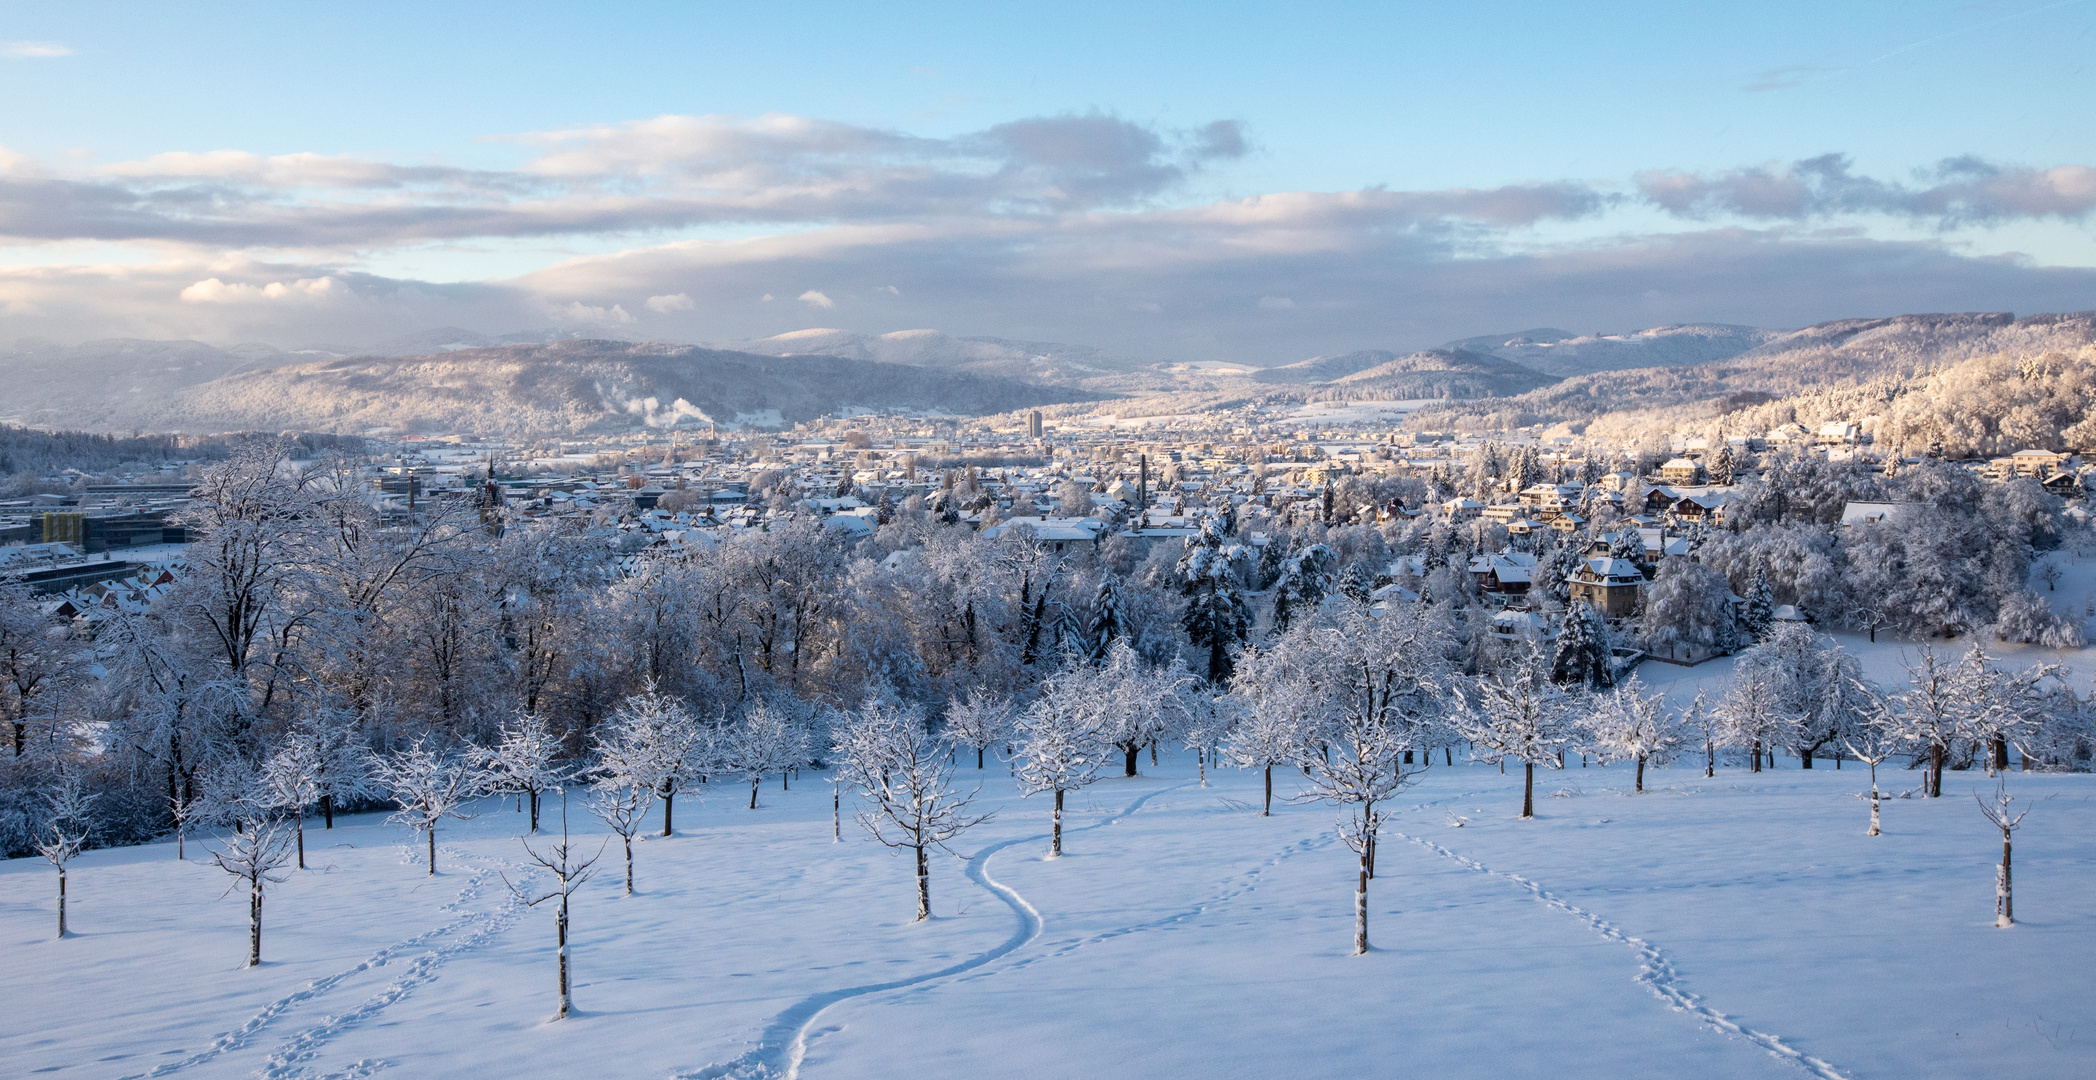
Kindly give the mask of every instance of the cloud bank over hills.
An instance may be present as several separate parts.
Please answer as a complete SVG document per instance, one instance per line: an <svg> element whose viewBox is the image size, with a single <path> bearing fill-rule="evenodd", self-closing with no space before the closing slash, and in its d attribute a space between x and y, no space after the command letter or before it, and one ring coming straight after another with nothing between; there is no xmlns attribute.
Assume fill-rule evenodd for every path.
<svg viewBox="0 0 2096 1080"><path fill-rule="evenodd" d="M1228 119L1176 129L1093 112L1026 118L942 138L796 116L678 116L491 137L518 153L511 169L468 168L337 154L177 150L85 169L0 152L0 236L43 254L0 267L0 340L125 337L274 342L377 341L414 326L563 327L625 339L753 342L824 320L876 330L940 325L970 337L1089 342L1119 355L1258 363L1387 343L1418 347L1497 325L1653 326L1690 320L1787 327L1868 311L2085 308L2096 291L2096 267L2044 265L1975 246L1992 228L2033 223L2085 228L2096 205L2096 170L2082 164L1998 164L1957 156L1911 182L1867 176L1841 154L1709 173L1659 167L1615 180L1563 178L1476 188L1230 193L1229 168L1258 150L1255 133ZM506 270L475 280L439 281L401 269L432 251L486 251Z"/></svg>

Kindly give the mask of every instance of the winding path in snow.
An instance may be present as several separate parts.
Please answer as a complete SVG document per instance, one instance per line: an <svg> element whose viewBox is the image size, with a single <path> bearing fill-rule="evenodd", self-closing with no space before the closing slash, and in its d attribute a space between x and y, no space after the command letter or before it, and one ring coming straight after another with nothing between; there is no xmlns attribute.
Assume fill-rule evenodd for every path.
<svg viewBox="0 0 2096 1080"><path fill-rule="evenodd" d="M1046 841L1048 833L1039 833L990 844L968 859L967 877L1008 904L1020 923L1007 940L964 961L925 974L824 992L803 999L776 1016L752 1049L733 1061L673 1074L673 1080L796 1080L816 1023L822 1013L838 1003L866 995L917 986L974 970L1005 956L1035 940L1043 930L1040 912L1017 891L988 875L988 858L1016 845ZM1190 786L1192 780L1148 792L1104 820L1064 830L1065 835L1105 828L1134 814L1155 797Z"/></svg>
<svg viewBox="0 0 2096 1080"><path fill-rule="evenodd" d="M1644 939L1629 935L1602 917L1570 903L1523 875L1493 869L1425 838L1393 830L1392 835L1425 848L1470 870L1516 883L1539 902L1580 919L1606 939L1627 945L1638 953L1641 961L1636 981L1677 1012L1693 1014L1714 1029L1752 1041L1775 1058L1798 1067L1823 1080L1850 1080L1849 1076L1823 1060L1792 1047L1777 1036L1745 1026L1704 1003L1700 996L1687 989L1663 951Z"/></svg>

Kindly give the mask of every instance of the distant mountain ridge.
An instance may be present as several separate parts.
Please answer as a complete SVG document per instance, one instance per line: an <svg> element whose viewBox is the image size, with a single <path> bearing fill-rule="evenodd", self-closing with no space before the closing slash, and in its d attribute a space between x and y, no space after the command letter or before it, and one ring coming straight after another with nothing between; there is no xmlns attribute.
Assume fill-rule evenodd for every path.
<svg viewBox="0 0 2096 1080"><path fill-rule="evenodd" d="M1334 393L1348 397L1385 396L1397 399L1493 397L1523 393L1557 380L1512 361L1470 350L1442 348L1402 354L1384 350L1366 350L1342 355L1326 356L1255 372L1250 379L1272 385L1298 386L1324 397Z"/></svg>
<svg viewBox="0 0 2096 1080"><path fill-rule="evenodd" d="M696 425L775 427L863 411L975 415L1099 398L1087 391L869 361L820 356L770 357L687 345L587 340L463 349L427 356L333 358L253 368L183 389L158 402L140 403L125 419L154 430L460 431L493 434L590 434Z"/></svg>
<svg viewBox="0 0 2096 1080"><path fill-rule="evenodd" d="M1443 347L1487 353L1549 375L1567 377L1612 370L1710 363L1729 359L1784 337L1785 331L1725 324L1673 324L1626 334L1575 335L1548 327L1507 335L1488 335L1451 342Z"/></svg>
<svg viewBox="0 0 2096 1080"><path fill-rule="evenodd" d="M1115 356L1095 347L1045 342L1018 341L993 337L956 337L937 330L915 329L872 335L837 329L812 328L764 338L716 343L716 348L774 356L821 355L900 364L1054 384L1073 384L1086 379L1129 374L1150 366L1144 362Z"/></svg>

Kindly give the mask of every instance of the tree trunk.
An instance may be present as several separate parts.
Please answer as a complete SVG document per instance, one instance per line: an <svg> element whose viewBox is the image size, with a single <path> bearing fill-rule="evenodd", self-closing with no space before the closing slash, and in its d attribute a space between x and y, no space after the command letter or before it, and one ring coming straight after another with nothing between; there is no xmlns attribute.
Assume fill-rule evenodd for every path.
<svg viewBox="0 0 2096 1080"><path fill-rule="evenodd" d="M1125 777L1134 777L1138 775L1137 767L1140 748L1138 744L1131 743L1123 745L1124 757Z"/></svg>
<svg viewBox="0 0 2096 1080"><path fill-rule="evenodd" d="M433 822L427 829L428 874L433 876L436 872L436 858L435 827Z"/></svg>
<svg viewBox="0 0 2096 1080"><path fill-rule="evenodd" d="M978 760L977 767L979 771L985 768L985 747L978 746Z"/></svg>
<svg viewBox="0 0 2096 1080"><path fill-rule="evenodd" d="M1635 788L1635 793L1643 793L1643 781L1646 763L1646 756L1641 754L1636 757Z"/></svg>
<svg viewBox="0 0 2096 1080"><path fill-rule="evenodd" d="M1533 818L1533 780L1535 767L1533 762L1524 762L1525 771L1524 794L1523 807L1521 817L1525 819Z"/></svg>
<svg viewBox="0 0 2096 1080"><path fill-rule="evenodd" d="M296 824L297 869L306 870L304 855L303 832L303 806L295 808Z"/></svg>
<svg viewBox="0 0 2096 1080"><path fill-rule="evenodd" d="M1801 769L1811 770L1814 766L1814 753L1812 748L1808 746L1804 746L1799 748L1799 754L1801 761Z"/></svg>
<svg viewBox="0 0 2096 1080"><path fill-rule="evenodd" d="M1996 927L2010 927L2013 923L2013 913L2011 879L2011 841L2008 833L2005 829L2002 860L1998 868L1997 883L1997 918L1995 923Z"/></svg>
<svg viewBox="0 0 2096 1080"><path fill-rule="evenodd" d="M1757 738L1750 743L1750 756L1751 762L1750 771L1754 773L1762 772L1762 761L1761 744Z"/></svg>
<svg viewBox="0 0 2096 1080"><path fill-rule="evenodd" d="M58 868L58 880L57 937L62 940L67 934L66 912L67 886L66 870L61 864Z"/></svg>
<svg viewBox="0 0 2096 1080"><path fill-rule="evenodd" d="M1367 864L1368 856L1364 853L1362 857L1362 864L1358 873L1355 900L1355 910L1354 955L1365 955L1368 951L1368 915L1367 894L1369 875Z"/></svg>
<svg viewBox="0 0 2096 1080"><path fill-rule="evenodd" d="M930 917L929 880L928 859L923 845L916 845L915 850L917 877L917 908L916 921L924 921Z"/></svg>
<svg viewBox="0 0 2096 1080"><path fill-rule="evenodd" d="M1998 772L2008 771L2008 752L2005 737L1997 732L1992 736L1990 749L1991 763L1991 771Z"/></svg>
<svg viewBox="0 0 2096 1080"><path fill-rule="evenodd" d="M1273 767L1270 762L1265 769L1265 799L1262 811L1262 816L1270 816L1273 785L1272 780L1272 771Z"/></svg>
<svg viewBox="0 0 2096 1080"><path fill-rule="evenodd" d="M673 807L674 793L664 794L664 826L662 836L666 838L672 836L673 820Z"/></svg>
<svg viewBox="0 0 2096 1080"><path fill-rule="evenodd" d="M557 942L559 1005L557 1018L566 1019L571 1011L568 934L569 926L568 896L563 892L557 920Z"/></svg>
<svg viewBox="0 0 2096 1080"><path fill-rule="evenodd" d="M1945 759L1945 747L1940 742L1931 744L1928 769L1925 775L1924 793L1926 797L1939 797L1941 793L1941 782Z"/></svg>
<svg viewBox="0 0 2096 1080"><path fill-rule="evenodd" d="M1452 746L1445 746L1444 751L1445 765L1452 767Z"/></svg>
<svg viewBox="0 0 2096 1080"><path fill-rule="evenodd" d="M758 800L758 791L761 778L754 777L751 781L749 809L753 810L757 808Z"/></svg>
<svg viewBox="0 0 2096 1080"><path fill-rule="evenodd" d="M539 829L540 803L540 793L535 790L529 793L529 811L530 815L529 830L532 834L536 834Z"/></svg>
<svg viewBox="0 0 2096 1080"><path fill-rule="evenodd" d="M833 842L841 842L841 790L836 778L833 773Z"/></svg>
<svg viewBox="0 0 2096 1080"><path fill-rule="evenodd" d="M1149 745L1151 764L1155 767L1158 763L1158 757L1157 740L1152 740Z"/></svg>
<svg viewBox="0 0 2096 1080"><path fill-rule="evenodd" d="M330 831L333 827L334 808L331 795L324 795L320 799L325 822L325 828Z"/></svg>
<svg viewBox="0 0 2096 1080"><path fill-rule="evenodd" d="M1062 815L1065 791L1057 788L1055 795L1052 822L1052 834L1050 858L1059 858L1062 853Z"/></svg>
<svg viewBox="0 0 2096 1080"><path fill-rule="evenodd" d="M1875 779L1875 764L1871 768L1871 782L1872 788L1870 801L1871 811L1871 818L1870 827L1867 835L1873 837L1881 835L1880 820L1880 795Z"/></svg>
<svg viewBox="0 0 2096 1080"><path fill-rule="evenodd" d="M625 895L630 897L634 894L632 841L631 836L622 836L625 859Z"/></svg>
<svg viewBox="0 0 2096 1080"><path fill-rule="evenodd" d="M251 907L250 950L247 967L259 966L261 959L263 894L263 885L260 876L251 877Z"/></svg>
<svg viewBox="0 0 2096 1080"><path fill-rule="evenodd" d="M1715 762L1714 741L1707 737L1706 742L1706 778L1714 778L1714 766Z"/></svg>

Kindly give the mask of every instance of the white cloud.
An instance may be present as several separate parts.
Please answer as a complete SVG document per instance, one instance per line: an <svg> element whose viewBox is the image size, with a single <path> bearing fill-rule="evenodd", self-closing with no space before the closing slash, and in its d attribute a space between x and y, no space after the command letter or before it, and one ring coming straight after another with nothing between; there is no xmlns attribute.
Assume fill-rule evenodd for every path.
<svg viewBox="0 0 2096 1080"><path fill-rule="evenodd" d="M798 299L814 306L826 309L831 309L835 307L834 301L822 292L811 289L801 294Z"/></svg>
<svg viewBox="0 0 2096 1080"><path fill-rule="evenodd" d="M667 313L693 310L697 305L687 293L680 293L652 296L645 301L645 307L658 313Z"/></svg>
<svg viewBox="0 0 2096 1080"><path fill-rule="evenodd" d="M774 301L775 299L774 295L770 293L766 293L761 296L760 301L768 303Z"/></svg>
<svg viewBox="0 0 2096 1080"><path fill-rule="evenodd" d="M1261 310L1286 310L1293 309L1296 305L1293 298L1273 296L1264 296L1256 303Z"/></svg>
<svg viewBox="0 0 2096 1080"><path fill-rule="evenodd" d="M553 309L569 320L594 326L619 326L633 321L633 315L618 303L607 307L600 307L578 300L564 307Z"/></svg>
<svg viewBox="0 0 2096 1080"><path fill-rule="evenodd" d="M895 285L888 285L882 287L881 291L884 291L892 295L898 296L902 295L900 291Z"/></svg>
<svg viewBox="0 0 2096 1080"><path fill-rule="evenodd" d="M29 41L0 42L0 56L11 58L53 58L73 55L73 50L66 46L52 42Z"/></svg>
<svg viewBox="0 0 2096 1080"><path fill-rule="evenodd" d="M290 282L271 282L260 286L242 282L228 283L217 277L198 281L182 289L178 295L182 302L206 304L228 304L288 300L327 300L345 295L349 290L334 277L298 279Z"/></svg>

